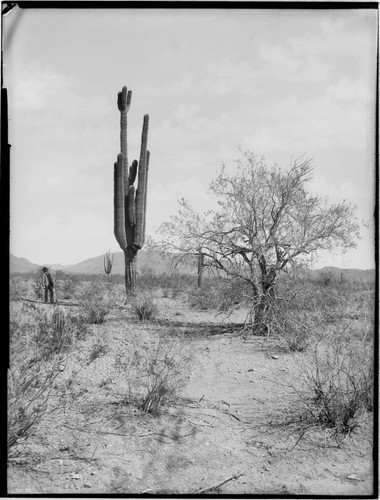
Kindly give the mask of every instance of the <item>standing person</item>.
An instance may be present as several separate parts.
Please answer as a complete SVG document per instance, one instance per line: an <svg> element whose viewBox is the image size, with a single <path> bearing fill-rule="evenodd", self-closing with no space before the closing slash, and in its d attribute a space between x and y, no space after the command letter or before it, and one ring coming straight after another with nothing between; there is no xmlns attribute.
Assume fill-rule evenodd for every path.
<svg viewBox="0 0 380 500"><path fill-rule="evenodd" d="M50 273L47 267L43 267L42 270L43 273L42 278L42 283L45 290L45 303L49 302L48 301L48 294L50 299L50 303L55 303L54 291L54 282Z"/></svg>

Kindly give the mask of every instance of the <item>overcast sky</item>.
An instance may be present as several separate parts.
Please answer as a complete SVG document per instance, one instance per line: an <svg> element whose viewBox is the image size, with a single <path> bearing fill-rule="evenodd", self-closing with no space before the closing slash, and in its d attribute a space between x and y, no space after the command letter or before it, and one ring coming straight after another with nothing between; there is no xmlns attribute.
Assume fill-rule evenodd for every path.
<svg viewBox="0 0 380 500"><path fill-rule="evenodd" d="M233 159L240 157L239 147L265 156L269 164L276 162L285 168L293 158L304 154L313 158L314 174L309 189L336 202L346 199L358 206L359 219L370 223L370 230L363 228L358 249L344 255L323 255L318 264L363 268L374 267L373 215L374 205L377 11L364 9L323 10L249 9L245 10L131 9L16 9L3 18L4 84L9 94L9 136L11 147L11 253L39 264L70 264L111 251L121 251L113 235L113 166L119 149L119 113L116 103L117 92L125 85L134 92L128 117L130 159L139 157L142 120L145 113L151 115L148 148L151 152L146 233L154 237L156 227L177 212L177 200L183 197L200 210L207 209L209 202L208 187L223 163L233 172Z"/></svg>

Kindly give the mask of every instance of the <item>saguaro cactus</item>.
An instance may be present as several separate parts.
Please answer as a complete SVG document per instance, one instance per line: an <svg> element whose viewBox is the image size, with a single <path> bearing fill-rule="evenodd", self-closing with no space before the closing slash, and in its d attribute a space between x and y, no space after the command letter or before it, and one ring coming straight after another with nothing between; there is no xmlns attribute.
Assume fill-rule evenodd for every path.
<svg viewBox="0 0 380 500"><path fill-rule="evenodd" d="M140 156L139 163L135 159L129 168L128 163L127 132L127 115L131 102L132 92L123 87L122 91L118 93L117 105L121 115L120 122L120 138L121 150L114 165L114 234L125 255L125 282L127 294L134 294L136 285L136 270L137 252L143 247L145 239L147 188L149 161L150 154L147 148L149 115L144 115L142 132ZM138 181L136 190L134 184L137 176Z"/></svg>
<svg viewBox="0 0 380 500"><path fill-rule="evenodd" d="M112 271L114 256L113 254L110 253L110 250L105 254L104 259L104 271L107 275L108 280L110 280L110 275Z"/></svg>

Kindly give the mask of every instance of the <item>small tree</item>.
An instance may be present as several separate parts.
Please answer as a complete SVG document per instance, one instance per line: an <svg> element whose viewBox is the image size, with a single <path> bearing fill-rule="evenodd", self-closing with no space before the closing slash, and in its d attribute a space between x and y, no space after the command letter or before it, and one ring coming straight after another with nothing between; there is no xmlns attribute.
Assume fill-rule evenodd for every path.
<svg viewBox="0 0 380 500"><path fill-rule="evenodd" d="M202 214L196 213L184 199L180 201L179 213L161 226L159 231L166 237L161 243L162 248L183 253L198 253L200 247L208 265L225 272L229 276L241 279L249 283L252 293L252 325L257 333L264 334L266 330L267 314L271 301L275 299L276 282L280 273L299 261L308 261L320 250L346 249L355 247L359 231L355 215L356 207L344 201L337 204L330 204L326 200L308 193L304 187L311 178L312 169L311 160L302 157L294 161L288 170L283 170L276 166L268 167L263 159L248 151L237 162L236 174L227 174L225 166L210 186L210 191L217 198L218 208Z"/></svg>

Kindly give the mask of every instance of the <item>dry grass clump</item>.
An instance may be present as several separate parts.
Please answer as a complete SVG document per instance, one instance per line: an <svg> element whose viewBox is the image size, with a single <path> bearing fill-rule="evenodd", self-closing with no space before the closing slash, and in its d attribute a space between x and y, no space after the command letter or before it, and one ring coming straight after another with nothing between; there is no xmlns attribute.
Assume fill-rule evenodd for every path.
<svg viewBox="0 0 380 500"><path fill-rule="evenodd" d="M157 318L159 310L151 294L145 293L139 293L131 302L131 310L135 317L141 321L149 320L153 320Z"/></svg>
<svg viewBox="0 0 380 500"><path fill-rule="evenodd" d="M306 390L298 393L306 422L330 428L337 434L349 434L360 424L361 418L366 412L373 411L374 385L374 371L373 342L369 341L367 337L373 337L371 330L367 329L367 336L358 341L352 326L333 327L328 335L323 335L316 343L307 361L302 362L302 374Z"/></svg>
<svg viewBox="0 0 380 500"><path fill-rule="evenodd" d="M56 292L59 299L69 300L74 298L77 292L79 284L77 278L70 276L64 278L60 278L56 280Z"/></svg>
<svg viewBox="0 0 380 500"><path fill-rule="evenodd" d="M50 405L52 395L56 391L54 382L56 378L62 371L62 358L68 346L66 342L67 337L65 331L66 325L62 319L61 312L56 309L50 316L45 314L33 304L23 304L19 307L11 303L10 342L10 367L8 373L8 459L13 460L22 457L29 438L33 435L41 422L51 410Z"/></svg>
<svg viewBox="0 0 380 500"><path fill-rule="evenodd" d="M110 284L100 281L96 281L93 283L84 285L79 293L78 291L76 297L78 301L84 317L89 323L96 324L100 324L104 323L106 317L111 311L115 303L115 294Z"/></svg>
<svg viewBox="0 0 380 500"><path fill-rule="evenodd" d="M191 361L191 351L183 337L162 332L154 338L145 338L141 335L129 334L130 345L126 351L117 355L115 366L118 372L122 374L124 385L118 389L126 403L136 402L137 406L144 412L149 413L158 412L160 407L170 400L174 399L176 394L183 386L189 374Z"/></svg>
<svg viewBox="0 0 380 500"><path fill-rule="evenodd" d="M37 433L41 423L50 418L56 407L63 387L56 379L64 373L67 367L68 361L76 346L76 341L84 339L88 333L88 328L81 317L70 315L63 306L45 307L26 302L10 302L10 365L8 373L8 459L19 463L28 463L30 438Z"/></svg>
<svg viewBox="0 0 380 500"><path fill-rule="evenodd" d="M223 279L217 278L211 279L205 280L201 288L198 288L192 291L189 295L189 302L191 306L199 310L207 310L212 309L220 311L229 311L237 307L244 305L249 293L246 285L242 280L234 279Z"/></svg>
<svg viewBox="0 0 380 500"><path fill-rule="evenodd" d="M266 323L267 321L268 336L279 340L280 344L285 351L296 352L303 352L310 346L313 341L315 333L317 332L322 321L321 314L323 307L321 303L323 299L310 283L297 280L288 280L281 283L275 299L271 302L267 312Z"/></svg>
<svg viewBox="0 0 380 500"><path fill-rule="evenodd" d="M10 300L18 300L27 296L29 291L29 287L28 283L24 277L16 276L14 276L10 278L9 285L9 296Z"/></svg>
<svg viewBox="0 0 380 500"><path fill-rule="evenodd" d="M8 459L15 459L23 455L23 449L26 444L28 439L33 435L37 427L49 410L49 400L54 390L53 384L55 379L59 374L58 365L58 360L53 361L40 358L39 359L27 358L24 362L13 364L10 368L8 374Z"/></svg>

